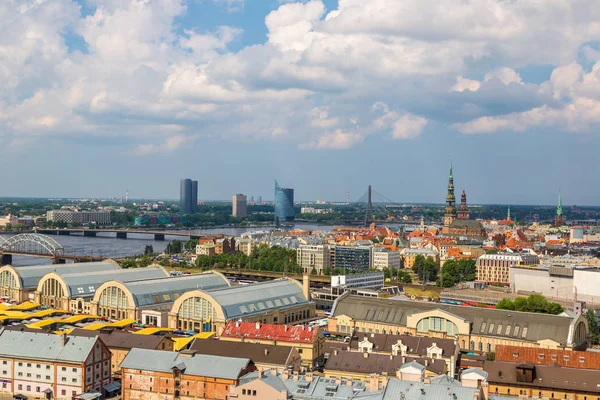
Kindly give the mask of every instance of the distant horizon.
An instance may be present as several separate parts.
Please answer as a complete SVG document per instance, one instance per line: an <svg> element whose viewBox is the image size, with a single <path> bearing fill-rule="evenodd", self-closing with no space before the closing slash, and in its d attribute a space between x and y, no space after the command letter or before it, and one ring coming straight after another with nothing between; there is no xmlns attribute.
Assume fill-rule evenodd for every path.
<svg viewBox="0 0 600 400"><path fill-rule="evenodd" d="M0 201L17 200L44 200L48 201L55 200L59 201L96 200L118 200L118 197L0 197ZM556 208L557 204L529 204L507 203L467 203L469 207L482 207L491 206L506 207L510 206L525 207L545 207ZM372 202L375 204L388 204L410 206L445 206L445 203L417 202ZM314 200L295 200L295 203L302 203L323 206L321 205L333 204L342 205L347 203L344 201L335 201L329 200L318 199ZM160 201L179 202L178 198L173 199L159 198L129 198L129 204L140 201L155 202ZM563 208L570 208L574 206L586 208L600 208L600 205L591 205L569 204L563 203ZM227 203L231 204L232 200L221 200L215 199L207 200L199 199L199 201L206 203ZM351 201L350 204L366 204L365 202L361 202ZM271 203L275 200L263 200L262 203ZM325 204L316 204L317 201L325 201ZM461 202L457 200L457 205Z"/></svg>

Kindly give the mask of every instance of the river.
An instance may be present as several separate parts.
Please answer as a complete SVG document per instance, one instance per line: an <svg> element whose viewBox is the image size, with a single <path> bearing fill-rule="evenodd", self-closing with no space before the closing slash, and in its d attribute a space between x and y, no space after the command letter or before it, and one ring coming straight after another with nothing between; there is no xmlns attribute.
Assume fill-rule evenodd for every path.
<svg viewBox="0 0 600 400"><path fill-rule="evenodd" d="M166 236L164 241L155 241L151 235L128 233L127 239L116 239L114 233L98 233L96 237L84 237L80 235L71 235L67 236L49 235L64 247L65 254L74 255L88 255L113 258L121 258L143 253L147 245L152 245L154 252L162 252L171 240L182 238L175 236ZM255 231L269 231L275 229L271 227L260 228L254 227L240 227L238 228L208 228L190 231L190 232L211 234L222 233L229 236L240 236L245 233ZM52 259L29 257L22 257L14 256L12 264L16 266L50 264ZM321 225L306 223L297 223L292 227L282 229L298 229L327 232L332 230L333 226L329 225ZM0 234L3 238L8 238L14 234Z"/></svg>

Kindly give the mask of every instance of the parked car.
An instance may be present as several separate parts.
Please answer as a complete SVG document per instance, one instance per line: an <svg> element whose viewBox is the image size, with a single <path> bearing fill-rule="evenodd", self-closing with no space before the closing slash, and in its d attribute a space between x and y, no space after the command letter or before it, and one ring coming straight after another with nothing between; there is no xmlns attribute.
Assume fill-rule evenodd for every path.
<svg viewBox="0 0 600 400"><path fill-rule="evenodd" d="M14 394L13 397L13 399L22 400L28 400L27 396L26 396L22 394Z"/></svg>

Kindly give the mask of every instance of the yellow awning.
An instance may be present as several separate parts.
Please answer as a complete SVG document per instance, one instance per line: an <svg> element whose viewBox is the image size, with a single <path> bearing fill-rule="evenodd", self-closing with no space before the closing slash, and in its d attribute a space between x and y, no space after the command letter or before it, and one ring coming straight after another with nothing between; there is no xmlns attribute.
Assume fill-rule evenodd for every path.
<svg viewBox="0 0 600 400"><path fill-rule="evenodd" d="M176 338L172 338L174 342L174 349L175 351L179 351L183 349L184 348L196 338L193 337L174 337Z"/></svg>
<svg viewBox="0 0 600 400"><path fill-rule="evenodd" d="M215 334L215 332L204 332L194 335L194 338L203 339L207 339L213 337Z"/></svg>
<svg viewBox="0 0 600 400"><path fill-rule="evenodd" d="M138 331L134 332L135 334L148 335L153 335L159 333L166 332L170 332L173 330L169 328L158 328L154 327L156 328L145 328Z"/></svg>

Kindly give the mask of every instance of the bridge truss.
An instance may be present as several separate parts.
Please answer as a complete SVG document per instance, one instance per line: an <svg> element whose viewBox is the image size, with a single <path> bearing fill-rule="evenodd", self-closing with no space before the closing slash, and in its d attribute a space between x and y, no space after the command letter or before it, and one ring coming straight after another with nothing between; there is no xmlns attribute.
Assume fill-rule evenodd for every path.
<svg viewBox="0 0 600 400"><path fill-rule="evenodd" d="M59 243L48 236L35 233L26 233L9 237L8 239L0 238L0 252L9 253L31 254L44 255L50 255L56 257L64 256L64 247Z"/></svg>

